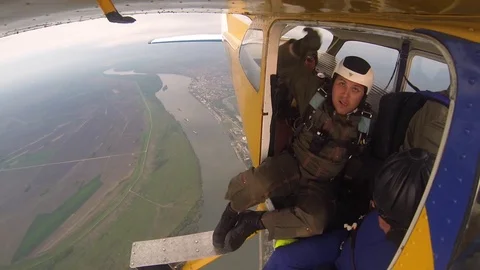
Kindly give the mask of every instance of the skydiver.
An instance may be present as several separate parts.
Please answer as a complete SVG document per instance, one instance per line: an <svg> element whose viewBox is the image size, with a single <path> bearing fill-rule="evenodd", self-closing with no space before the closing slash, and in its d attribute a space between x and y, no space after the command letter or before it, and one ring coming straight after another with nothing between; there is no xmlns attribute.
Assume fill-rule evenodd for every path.
<svg viewBox="0 0 480 270"><path fill-rule="evenodd" d="M371 202L372 210L356 224L350 232L346 230L336 230L317 236L301 239L291 244L276 249L265 266L263 270L310 269L334 269L339 270L354 269L358 270L369 269L387 269L403 239L408 228L414 216L427 184L435 158L435 156L427 151L419 148L414 148L406 151L396 153L390 156L381 167L374 180L372 201Z"/></svg>
<svg viewBox="0 0 480 270"><path fill-rule="evenodd" d="M366 98L372 87L374 74L370 64L361 58L353 56L346 57L337 64L329 84L319 78L305 62L307 56L316 55L321 45L321 36L311 28L305 28L306 36L299 40L292 39L279 47L278 75L283 80L293 96L299 115L295 123L295 135L290 147L279 155L267 158L257 167L244 171L231 179L225 198L229 201L213 234L213 244L216 248L231 251L238 249L251 234L258 230L268 229L270 239L280 239L305 237L322 234L333 213L335 199L331 187L331 181L343 168L347 160L359 144L360 128L362 124L361 115ZM293 194L296 198L294 206L269 212L246 210L272 196L284 196Z"/></svg>

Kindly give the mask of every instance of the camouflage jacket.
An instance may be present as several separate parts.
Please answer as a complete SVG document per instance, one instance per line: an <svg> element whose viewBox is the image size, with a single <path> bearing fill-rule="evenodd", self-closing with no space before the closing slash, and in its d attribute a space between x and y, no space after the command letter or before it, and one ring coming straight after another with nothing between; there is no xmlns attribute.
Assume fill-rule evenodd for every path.
<svg viewBox="0 0 480 270"><path fill-rule="evenodd" d="M307 178L318 179L330 179L336 176L343 168L349 157L347 146L338 142L352 142L357 138L358 134L357 127L360 117L355 115L343 116L336 114L330 100L326 100L318 110L311 114L312 118L293 141L292 147L300 167L303 176ZM291 41L280 46L279 51L279 57L277 69L279 77L286 83L294 98L300 115L304 115L309 105L309 101L313 96L318 88L323 85L323 81L304 65L304 59L293 56L289 48ZM327 134L329 138L323 145L320 150L313 153L311 150L312 139L321 131Z"/></svg>

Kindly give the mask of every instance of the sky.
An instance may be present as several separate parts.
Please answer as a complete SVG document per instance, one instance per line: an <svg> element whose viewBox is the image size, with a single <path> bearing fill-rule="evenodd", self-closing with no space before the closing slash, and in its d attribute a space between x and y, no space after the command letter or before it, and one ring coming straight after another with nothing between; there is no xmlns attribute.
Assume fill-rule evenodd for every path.
<svg viewBox="0 0 480 270"><path fill-rule="evenodd" d="M74 46L84 45L102 47L111 47L144 41L147 42L155 38L168 37L179 35L202 34L220 34L221 30L221 14L148 14L146 15L134 15L137 20L134 24L116 24L110 23L104 18L67 24L49 27L9 36L0 39L0 51L9 53L2 53L0 60L0 64L11 62L19 57L32 55Z"/></svg>
<svg viewBox="0 0 480 270"><path fill-rule="evenodd" d="M39 77L34 74L46 74L50 71L78 63L84 63L97 60L96 55L91 51L110 53L115 50L108 50L120 46L147 43L156 38L171 37L195 34L222 34L222 14L165 14L134 15L137 21L132 24L116 24L110 23L104 18L67 24L40 29L0 38L0 92L7 90L12 83ZM371 63L376 73L380 87L384 87L391 75L398 54L375 49L370 46L356 46L351 50L343 50L339 54L345 53L362 56ZM425 89L431 84L439 84L435 81L443 76L436 76L437 70L441 70L441 74L449 73L444 66L438 68L430 63L426 65L419 65L422 72L417 72L421 78L426 74L431 75L427 85L418 85ZM297 27L287 33L287 37L301 38L304 34L303 27ZM325 50L333 36L328 31L320 30L325 40L321 50ZM448 86L448 74L446 80L441 82L437 88L442 89ZM415 79L415 83L422 83Z"/></svg>
<svg viewBox="0 0 480 270"><path fill-rule="evenodd" d="M90 52L103 50L105 53L109 53L108 49L131 44L146 44L153 39L157 38L196 34L221 34L222 14L148 14L146 15L134 15L137 21L132 24L116 24L110 23L104 18L67 24L40 29L0 38L0 51L9 53L2 53L0 59L0 92L8 91L10 85L40 77L34 75L47 74L51 71L78 63L85 63L89 61L95 61L95 54Z"/></svg>

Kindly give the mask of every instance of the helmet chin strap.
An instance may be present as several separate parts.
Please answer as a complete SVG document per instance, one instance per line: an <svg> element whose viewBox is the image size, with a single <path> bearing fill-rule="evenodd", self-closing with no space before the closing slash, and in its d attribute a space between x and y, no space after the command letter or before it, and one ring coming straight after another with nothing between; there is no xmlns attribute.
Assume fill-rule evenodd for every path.
<svg viewBox="0 0 480 270"><path fill-rule="evenodd" d="M348 117L346 118L349 119L350 115L354 114L358 111L358 107L356 108L352 111L353 112L348 113L344 116ZM334 108L333 114L334 116L337 115L337 112Z"/></svg>
<svg viewBox="0 0 480 270"><path fill-rule="evenodd" d="M358 111L358 107L356 108L351 112L346 115L348 116L357 112Z"/></svg>

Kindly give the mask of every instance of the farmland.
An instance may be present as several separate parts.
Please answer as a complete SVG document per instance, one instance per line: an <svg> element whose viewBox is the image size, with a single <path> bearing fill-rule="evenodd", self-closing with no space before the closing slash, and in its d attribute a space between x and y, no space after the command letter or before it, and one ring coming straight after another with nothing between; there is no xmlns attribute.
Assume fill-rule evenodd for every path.
<svg viewBox="0 0 480 270"><path fill-rule="evenodd" d="M93 64L56 71L55 75L14 85L9 93L1 93L0 107L0 236L5 243L0 249L0 269L124 269L128 267L132 242L213 229L225 203L223 197L229 178L244 168L244 164L237 157L227 130L220 125L210 105L201 103L191 92L214 99L223 99L233 95L221 44L187 44L158 47L159 46L133 45L130 51L116 49L111 52L132 52L131 58L99 61L102 65ZM251 263L256 265L258 244L251 241L246 248L223 258L211 266L221 270L226 265L236 264L251 255ZM159 101L158 91L164 88L164 78L168 85L169 98ZM107 70L124 71L132 75L124 76L107 74ZM204 63L208 59L213 64L206 69ZM147 48L147 54L137 48ZM240 132L235 139L243 139ZM89 57L94 58L95 54L90 52Z"/></svg>
<svg viewBox="0 0 480 270"><path fill-rule="evenodd" d="M162 81L140 78L129 80L104 76L89 77L92 84L91 90L68 98L62 93L52 93L52 97L62 99L61 106L45 107L53 111L46 113L42 108L43 116L23 110L11 113L18 121L8 123L9 129L2 138L2 160L0 172L2 181L0 234L14 249L4 247L1 263L6 266L10 261L16 262L14 268L32 264L40 268L54 266L55 257L68 255L59 266L72 264L75 269L75 261L84 257L78 250L82 250L84 241L89 242L101 239L109 248L98 245L89 251L99 258L105 258L101 251L110 253L113 246L121 250L122 256L116 256L119 265L125 265L131 241L144 238L144 232L150 231L149 236L167 235L175 231L189 215L195 215L199 212L190 210L200 207L201 189L198 162L180 126L165 110L154 94ZM149 193L156 187L161 195L156 198ZM29 121L42 121L43 125L29 125ZM191 192L183 193L183 187L190 187ZM188 166L191 170L178 170L183 166ZM172 221L167 224L159 222L166 219ZM115 245L120 239L124 245ZM122 224L111 229L112 224ZM29 115L34 115L35 119L30 120ZM93 263L102 263L88 259ZM76 244L72 250L72 242Z"/></svg>

